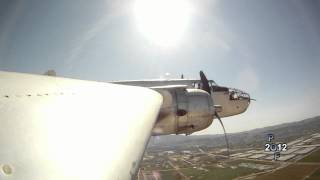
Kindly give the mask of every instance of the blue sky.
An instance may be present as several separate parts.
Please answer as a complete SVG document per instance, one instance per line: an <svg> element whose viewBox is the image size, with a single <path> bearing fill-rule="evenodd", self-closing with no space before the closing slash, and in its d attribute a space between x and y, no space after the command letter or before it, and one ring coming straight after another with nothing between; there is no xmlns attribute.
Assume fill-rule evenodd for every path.
<svg viewBox="0 0 320 180"><path fill-rule="evenodd" d="M209 79L214 79L218 84L242 89L250 93L257 101L252 103L247 112L241 115L225 119L225 125L228 132L235 132L282 123L319 115L320 91L320 83L318 79L320 72L320 1L309 1L287 0L282 1L272 0L253 0L239 1L217 0L187 0L194 9L181 41L175 47L161 47L147 39L139 31L133 15L133 1L72 0L68 1L58 0L54 1L44 0L2 0L0 4L0 70L41 74L50 69L54 69L59 76L81 79L104 81L136 79L158 78L169 72L171 77L179 77L181 73L190 78L198 78L199 70L204 70ZM222 133L220 126L214 121L214 125L200 133Z"/></svg>

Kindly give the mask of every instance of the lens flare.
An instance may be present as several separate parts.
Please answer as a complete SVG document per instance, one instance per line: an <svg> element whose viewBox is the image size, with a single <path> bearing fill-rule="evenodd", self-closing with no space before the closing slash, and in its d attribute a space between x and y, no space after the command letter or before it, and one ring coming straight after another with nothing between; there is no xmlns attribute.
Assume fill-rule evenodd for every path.
<svg viewBox="0 0 320 180"><path fill-rule="evenodd" d="M183 0L137 0L134 5L134 14L137 26L139 30L148 40L157 45L166 47L171 46L176 46L181 40L187 27L190 20L191 10L190 4Z"/></svg>

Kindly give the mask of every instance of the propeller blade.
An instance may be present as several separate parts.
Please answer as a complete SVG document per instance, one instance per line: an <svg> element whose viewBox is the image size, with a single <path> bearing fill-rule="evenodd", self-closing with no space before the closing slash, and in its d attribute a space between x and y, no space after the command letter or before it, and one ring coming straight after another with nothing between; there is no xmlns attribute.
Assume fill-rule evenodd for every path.
<svg viewBox="0 0 320 180"><path fill-rule="evenodd" d="M200 71L200 77L202 84L202 90L203 90L209 93L210 95L211 93L211 92L210 88L209 83L204 73L202 72L204 71Z"/></svg>
<svg viewBox="0 0 320 180"><path fill-rule="evenodd" d="M215 114L215 115L218 119L223 129L226 143L227 147L228 157L230 157L229 144L229 143L226 132L224 125L220 117L216 111Z"/></svg>

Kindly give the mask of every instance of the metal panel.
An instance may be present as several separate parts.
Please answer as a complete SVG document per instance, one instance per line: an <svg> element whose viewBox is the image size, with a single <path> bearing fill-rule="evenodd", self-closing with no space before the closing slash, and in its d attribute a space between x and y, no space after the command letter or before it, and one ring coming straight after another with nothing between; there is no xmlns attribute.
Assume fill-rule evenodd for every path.
<svg viewBox="0 0 320 180"><path fill-rule="evenodd" d="M162 96L156 92L145 88L133 87L52 77L47 77L13 73L0 72L0 125L0 179L7 180L67 180L102 180L131 179L135 174L152 130L162 102Z"/></svg>

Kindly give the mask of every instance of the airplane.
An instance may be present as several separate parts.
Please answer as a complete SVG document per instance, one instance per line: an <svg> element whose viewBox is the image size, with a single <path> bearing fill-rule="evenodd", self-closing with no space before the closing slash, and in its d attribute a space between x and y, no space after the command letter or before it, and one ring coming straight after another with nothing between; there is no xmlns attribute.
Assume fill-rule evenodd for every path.
<svg viewBox="0 0 320 180"><path fill-rule="evenodd" d="M248 93L238 89L219 86L215 81L207 79L203 71L200 71L200 79L183 79L183 74L181 79L144 80L120 81L109 82L111 83L134 86L147 87L160 93L163 98L163 104L162 104L157 122L152 132L153 135L184 134L189 135L194 132L202 130L210 126L215 118L229 117L240 114L246 111L252 99Z"/></svg>
<svg viewBox="0 0 320 180"><path fill-rule="evenodd" d="M208 80L201 70L200 75L200 80L188 80L184 79L174 80L146 81L121 81L108 83L78 80L51 76L37 75L0 71L0 131L0 179L52 180L57 179L73 179L77 180L88 179L97 180L108 179L113 180L134 179L137 172L147 144L151 135L178 134L188 134L207 128L215 118L225 117L242 113L247 109L251 100L249 94L236 89L219 86L212 80Z"/></svg>

